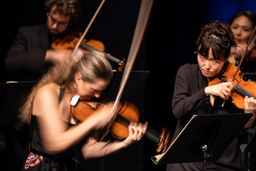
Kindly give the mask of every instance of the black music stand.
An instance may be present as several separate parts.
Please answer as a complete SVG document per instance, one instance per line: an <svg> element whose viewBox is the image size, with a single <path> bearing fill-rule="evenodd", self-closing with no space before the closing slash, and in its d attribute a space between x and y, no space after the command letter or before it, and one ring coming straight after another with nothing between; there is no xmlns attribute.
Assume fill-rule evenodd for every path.
<svg viewBox="0 0 256 171"><path fill-rule="evenodd" d="M206 171L207 161L217 161L221 155L228 146L243 128L247 121L251 118L252 114L222 114L220 115L194 115L184 128L169 147L165 153L157 155L151 157L151 159L156 165L172 163L200 162L203 162L203 167Z"/></svg>
<svg viewBox="0 0 256 171"><path fill-rule="evenodd" d="M256 135L255 135L256 133L254 129L252 128L248 130L252 131L253 130L254 132L249 139L248 143L246 144L242 144L240 147L242 152L247 153L247 158L248 160L247 162L248 170L249 168L253 170L256 167L254 163L255 163L255 154L254 154L256 151Z"/></svg>
<svg viewBox="0 0 256 171"><path fill-rule="evenodd" d="M0 83L0 128L3 127L13 127L18 130L23 126L18 117L19 109L23 103L24 103L26 98L30 92L32 88L36 83L37 82L31 81L25 81L27 82L23 82L17 83L19 82L9 83Z"/></svg>
<svg viewBox="0 0 256 171"><path fill-rule="evenodd" d="M249 140L248 144L242 144L240 147L242 152L256 152L256 132L254 132L254 133L250 139Z"/></svg>

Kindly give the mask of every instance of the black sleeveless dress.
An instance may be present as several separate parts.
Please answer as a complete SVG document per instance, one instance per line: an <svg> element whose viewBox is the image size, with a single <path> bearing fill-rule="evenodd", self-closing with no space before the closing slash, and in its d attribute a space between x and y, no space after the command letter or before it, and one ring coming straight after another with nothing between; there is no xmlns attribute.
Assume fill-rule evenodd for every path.
<svg viewBox="0 0 256 171"><path fill-rule="evenodd" d="M31 120L30 142L29 147L30 152L26 160L23 171L74 171L78 170L78 164L76 159L75 158L75 147L73 147L61 153L57 154L54 155L45 153L42 145L41 140L37 118L35 115L32 115ZM61 90L60 96L60 100L61 102L63 91L64 90ZM71 124L67 123L69 126L73 126Z"/></svg>

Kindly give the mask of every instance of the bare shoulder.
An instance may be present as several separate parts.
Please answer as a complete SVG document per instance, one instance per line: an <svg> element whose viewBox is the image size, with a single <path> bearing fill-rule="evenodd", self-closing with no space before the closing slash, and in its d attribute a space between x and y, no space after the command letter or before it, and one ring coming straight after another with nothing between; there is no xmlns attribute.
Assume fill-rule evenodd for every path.
<svg viewBox="0 0 256 171"><path fill-rule="evenodd" d="M59 85L53 83L49 83L41 87L36 94L33 105L33 114L38 115L38 114L43 112L40 112L50 107L57 106L58 102L59 90Z"/></svg>
<svg viewBox="0 0 256 171"><path fill-rule="evenodd" d="M58 85L54 83L50 83L48 84L47 84L43 86L40 88L39 89L36 95L36 97L40 97L45 98L45 96L58 96L59 92L59 85Z"/></svg>

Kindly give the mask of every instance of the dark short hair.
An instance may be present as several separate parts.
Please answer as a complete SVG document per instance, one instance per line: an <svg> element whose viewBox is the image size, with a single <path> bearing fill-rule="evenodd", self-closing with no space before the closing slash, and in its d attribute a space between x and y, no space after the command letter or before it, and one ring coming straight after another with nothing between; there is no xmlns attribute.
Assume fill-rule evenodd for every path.
<svg viewBox="0 0 256 171"><path fill-rule="evenodd" d="M196 52L205 57L208 57L210 47L212 51L214 59L218 60L225 61L227 60L230 54L231 47L236 45L234 38L233 32L228 24L222 23L219 21L215 21L215 22L205 25L202 29L197 41L197 50Z"/></svg>
<svg viewBox="0 0 256 171"><path fill-rule="evenodd" d="M80 15L81 11L81 7L79 1L77 0L46 0L45 5L47 13L48 12L50 12L52 8L56 5L57 8L56 9L54 12L54 13L59 12L57 13L62 14L66 16L70 16L70 23L74 23Z"/></svg>

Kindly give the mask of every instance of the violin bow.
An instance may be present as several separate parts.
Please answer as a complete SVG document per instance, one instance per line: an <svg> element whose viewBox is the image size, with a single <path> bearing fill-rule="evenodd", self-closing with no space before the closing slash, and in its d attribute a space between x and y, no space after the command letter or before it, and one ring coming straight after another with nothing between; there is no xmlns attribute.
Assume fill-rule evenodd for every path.
<svg viewBox="0 0 256 171"><path fill-rule="evenodd" d="M254 36L256 30L256 26L255 25L253 32L251 33L250 38L248 42L245 50L242 57L241 58L241 59L237 68L236 72L233 77L233 81L234 81L236 76L238 72L245 57L247 53L248 49L248 47L251 47L253 42L252 40L255 40L255 37L256 35Z"/></svg>
<svg viewBox="0 0 256 171"><path fill-rule="evenodd" d="M102 0L102 1L96 11L88 25L81 37L78 42L73 52L74 55L80 45L85 36L89 30L91 26L95 19L102 7L105 2L105 0Z"/></svg>
<svg viewBox="0 0 256 171"><path fill-rule="evenodd" d="M126 84L128 80L133 65L137 56L139 48L141 44L145 31L148 21L150 15L154 0L142 0L139 13L133 38L131 46L127 60L126 66L124 70L122 78L118 92L117 96L111 111L113 115L112 118L115 116L117 108L119 103Z"/></svg>

